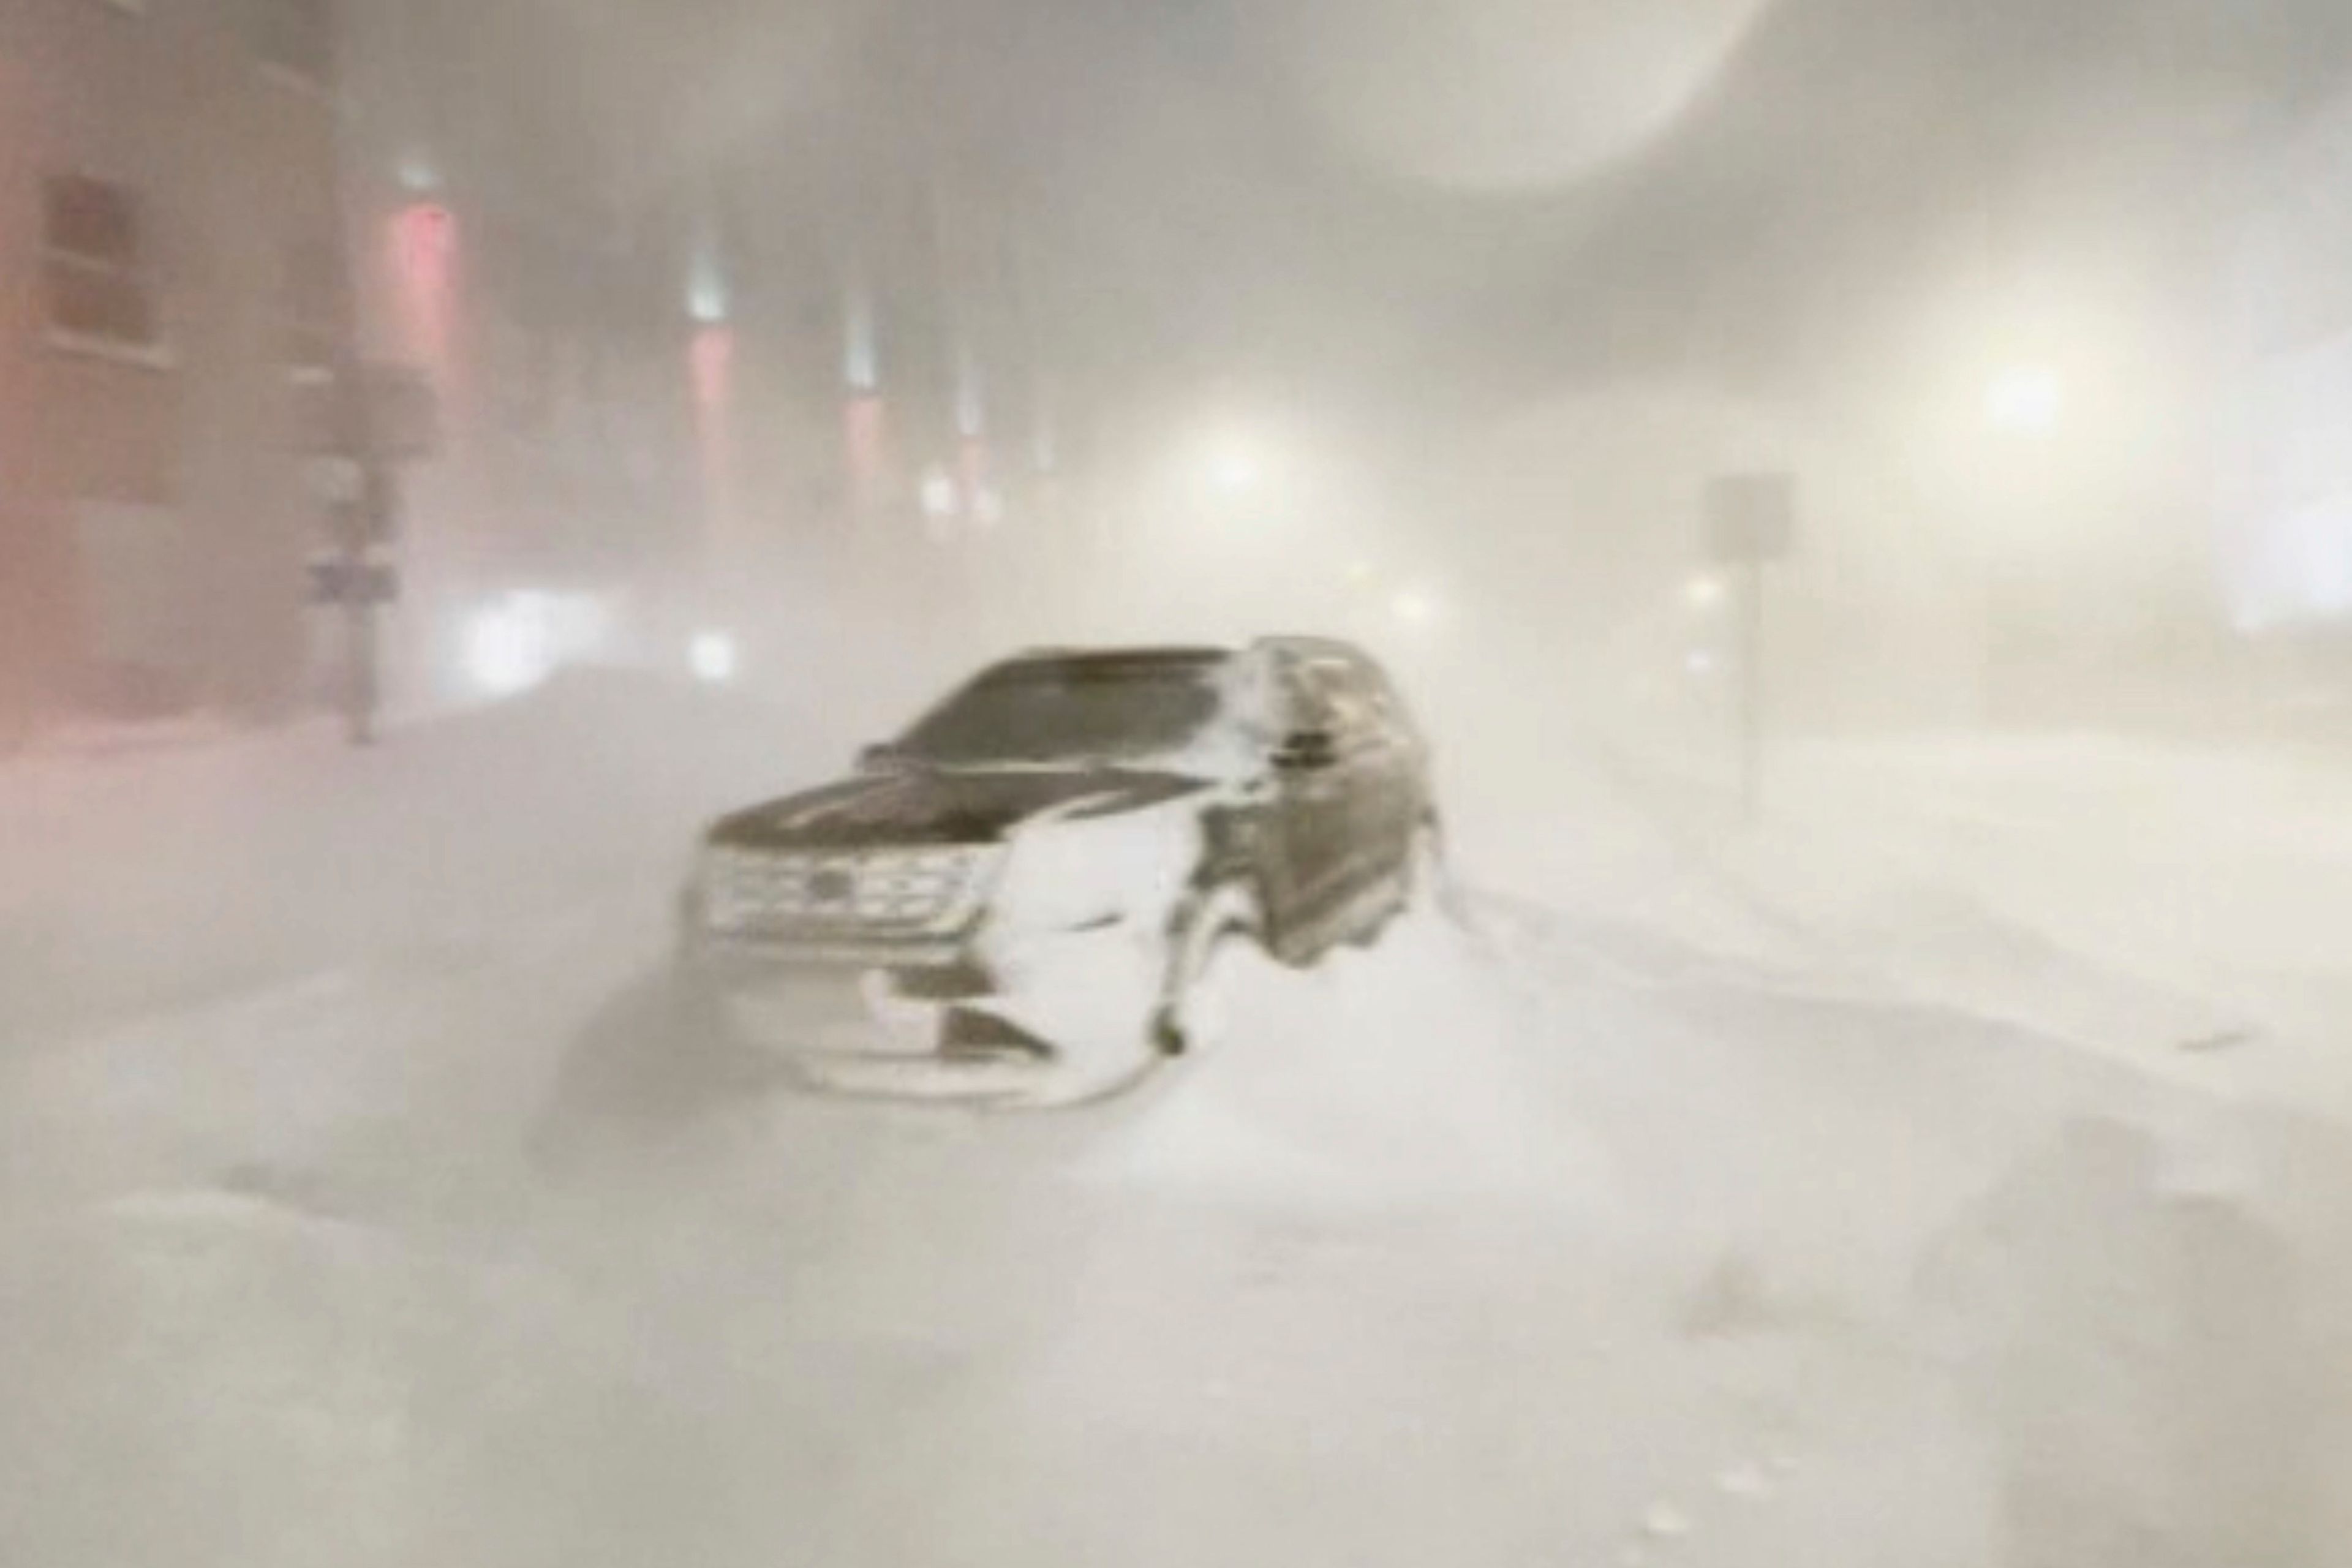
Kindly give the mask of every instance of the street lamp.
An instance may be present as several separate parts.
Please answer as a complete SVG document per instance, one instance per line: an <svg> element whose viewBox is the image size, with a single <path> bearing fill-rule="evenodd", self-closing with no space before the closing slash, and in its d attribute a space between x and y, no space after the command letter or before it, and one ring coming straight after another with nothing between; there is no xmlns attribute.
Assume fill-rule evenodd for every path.
<svg viewBox="0 0 2352 1568"><path fill-rule="evenodd" d="M516 696L541 683L551 671L555 659L543 598L534 593L513 593L476 610L465 627L463 654L467 672L484 694L496 699Z"/></svg>
<svg viewBox="0 0 2352 1568"><path fill-rule="evenodd" d="M706 631L697 635L690 642L688 652L690 668L698 679L709 684L722 684L733 679L740 664L735 639L722 632Z"/></svg>
<svg viewBox="0 0 2352 1568"><path fill-rule="evenodd" d="M1261 477L1260 464L1254 451L1237 438L1227 438L1212 450L1209 458L1209 475L1218 489L1231 494L1244 493L1255 488Z"/></svg>
<svg viewBox="0 0 2352 1568"><path fill-rule="evenodd" d="M1986 406L1988 418L1994 427L2008 433L2041 440L2053 436L2064 410L2064 386L2057 370L2042 364L2017 364L2003 370L1994 376L1987 389Z"/></svg>

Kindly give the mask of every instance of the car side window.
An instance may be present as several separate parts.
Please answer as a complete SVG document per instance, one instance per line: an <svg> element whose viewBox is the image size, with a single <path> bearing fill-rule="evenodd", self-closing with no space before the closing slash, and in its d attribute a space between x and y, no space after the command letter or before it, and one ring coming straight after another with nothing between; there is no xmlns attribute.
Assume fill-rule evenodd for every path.
<svg viewBox="0 0 2352 1568"><path fill-rule="evenodd" d="M1280 676L1285 726L1293 731L1321 730L1337 731L1339 720L1319 662L1298 660L1285 664Z"/></svg>
<svg viewBox="0 0 2352 1568"><path fill-rule="evenodd" d="M1379 724L1387 732L1401 737L1411 737L1416 731L1402 699L1384 671L1367 660L1354 667L1353 675Z"/></svg>
<svg viewBox="0 0 2352 1568"><path fill-rule="evenodd" d="M1323 724L1343 746L1359 743L1377 737L1384 727L1381 714L1358 671L1347 661L1338 658L1320 658L1304 667L1318 694L1325 718Z"/></svg>

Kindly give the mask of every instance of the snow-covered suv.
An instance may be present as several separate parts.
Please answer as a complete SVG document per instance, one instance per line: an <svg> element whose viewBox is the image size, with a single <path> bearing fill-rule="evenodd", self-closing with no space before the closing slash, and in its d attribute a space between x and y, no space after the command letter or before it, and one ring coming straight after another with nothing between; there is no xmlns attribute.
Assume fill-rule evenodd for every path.
<svg viewBox="0 0 2352 1568"><path fill-rule="evenodd" d="M868 749L849 779L729 816L709 829L682 902L682 963L690 988L730 1030L784 1048L812 1079L830 1087L885 1092L1039 1100L1071 1099L1114 1087L1156 1059L1208 1045L1221 1032L1235 951L1254 943L1286 965L1309 964L1337 942L1370 941L1395 913L1435 891L1442 858L1427 747L1385 674L1357 648L1321 639L1270 638L1244 647L1035 652L987 668L891 742Z"/></svg>

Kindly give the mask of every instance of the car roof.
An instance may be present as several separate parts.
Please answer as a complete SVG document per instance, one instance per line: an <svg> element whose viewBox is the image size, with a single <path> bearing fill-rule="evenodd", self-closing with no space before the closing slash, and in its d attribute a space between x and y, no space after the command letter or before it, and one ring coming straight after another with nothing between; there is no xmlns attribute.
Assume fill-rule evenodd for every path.
<svg viewBox="0 0 2352 1568"><path fill-rule="evenodd" d="M1286 635L1260 638L1253 645L1254 648L1312 657L1336 657L1360 663L1372 663L1369 655L1356 645L1339 638L1317 636Z"/></svg>
<svg viewBox="0 0 2352 1568"><path fill-rule="evenodd" d="M1171 670L1207 670L1236 658L1234 649L1213 647L1045 647L1030 649L991 667L987 674L993 675L1041 665L1102 675Z"/></svg>
<svg viewBox="0 0 2352 1568"><path fill-rule="evenodd" d="M1260 637L1244 647L1207 645L1113 647L1045 647L1028 649L995 668L1036 662L1079 664L1105 668L1209 668L1255 652L1341 658L1363 663L1372 662L1366 652L1352 643L1328 637L1286 634Z"/></svg>

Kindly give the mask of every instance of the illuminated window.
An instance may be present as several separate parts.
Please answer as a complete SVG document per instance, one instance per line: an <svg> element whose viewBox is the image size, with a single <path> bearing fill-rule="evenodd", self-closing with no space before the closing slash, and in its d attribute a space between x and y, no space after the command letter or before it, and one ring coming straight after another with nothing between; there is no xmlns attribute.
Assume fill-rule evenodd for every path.
<svg viewBox="0 0 2352 1568"><path fill-rule="evenodd" d="M142 223L136 196L125 186L80 175L50 176L44 184L43 288L50 338L61 346L157 359L163 353L162 334L146 260Z"/></svg>

